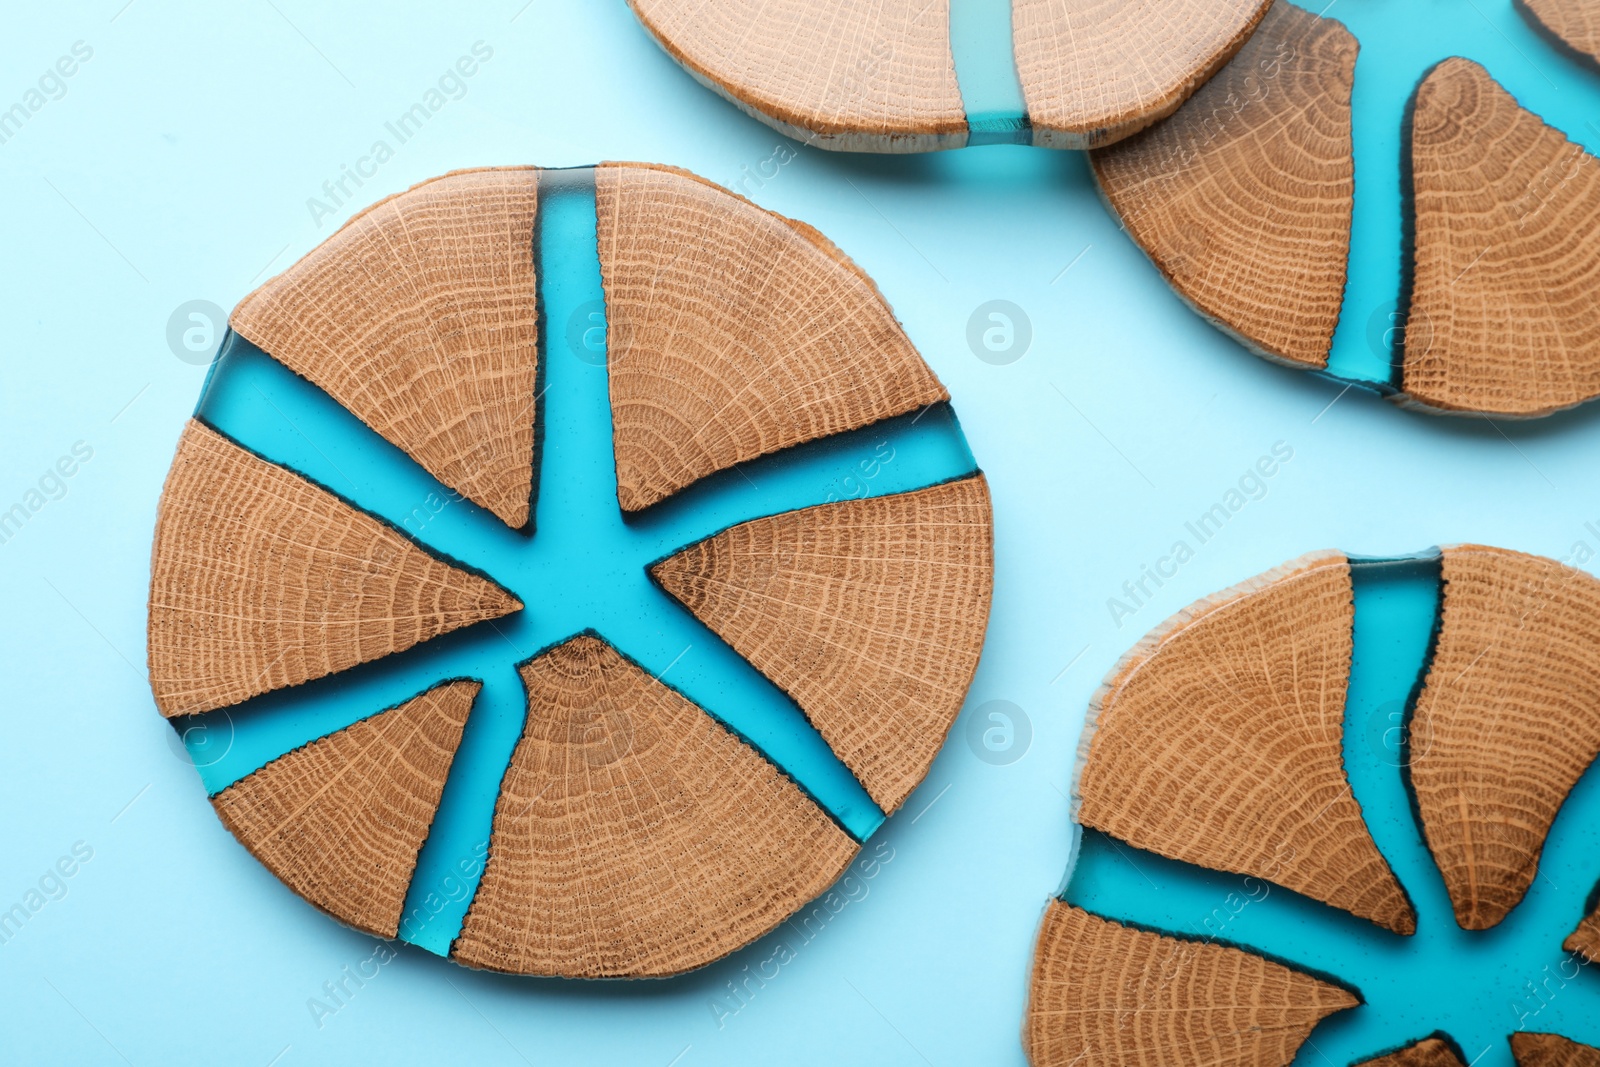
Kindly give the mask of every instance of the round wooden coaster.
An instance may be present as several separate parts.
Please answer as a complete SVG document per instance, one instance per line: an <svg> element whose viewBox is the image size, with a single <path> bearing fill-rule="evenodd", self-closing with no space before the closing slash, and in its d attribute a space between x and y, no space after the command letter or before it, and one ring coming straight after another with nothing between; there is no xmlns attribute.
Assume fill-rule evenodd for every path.
<svg viewBox="0 0 1600 1067"><path fill-rule="evenodd" d="M980 124L983 82L1008 80L1020 107L1005 118L1011 138L1054 148L1086 148L1114 142L1169 114L1236 52L1252 32L1270 0L1182 0L1021 0L981 4L960 0L761 0L736 0L711 6L687 0L629 0L638 18L666 51L695 77L752 115L805 144L844 151L917 152L966 146ZM981 35L992 55L978 54L966 68L961 60L968 48L959 33Z"/></svg>
<svg viewBox="0 0 1600 1067"><path fill-rule="evenodd" d="M1575 1042L1555 1034L1526 1032L1513 1035L1511 1041L1513 1052L1519 1067L1600 1067L1600 1049Z"/></svg>
<svg viewBox="0 0 1600 1067"><path fill-rule="evenodd" d="M680 170L609 163L580 173L511 168L456 172L380 202L240 303L230 320L236 335L316 387L330 410L343 409L437 480L437 495L480 507L490 542L534 545L541 451L544 384L552 349L568 325L542 321L562 280L540 273L573 252L545 253L543 228L554 203L587 205L589 259L602 300L610 451L619 521L673 500L672 523L720 500L714 474L906 415L905 425L949 399L868 278L822 235ZM346 726L246 768L212 796L227 828L290 887L343 922L382 937L404 936L419 859L454 789L498 792L458 932L436 949L467 965L514 973L590 977L665 976L705 965L771 930L842 875L876 820L850 822L744 736L605 638L604 630L565 635L515 664L526 697L519 738L485 782L481 752L467 761L482 678L448 678L388 708L344 709ZM295 710L289 687L326 685L400 671L435 637L543 611L536 591L470 568L432 547L433 527L374 513L208 424L206 403L184 431L157 518L149 618L150 676L159 710L168 717L233 714L259 732ZM991 515L986 479L969 466L904 488L765 514L692 542L679 541L648 572L670 596L795 702L864 797L892 813L923 778L963 703L982 646L992 581Z"/></svg>
<svg viewBox="0 0 1600 1067"><path fill-rule="evenodd" d="M1499 923L1527 894L1558 810L1600 752L1600 579L1544 558L1476 545L1445 546L1428 566L1429 615L1404 616L1409 637L1385 629L1389 600L1360 600L1352 567L1396 566L1316 552L1198 602L1153 630L1116 666L1090 702L1072 798L1088 885L1072 882L1049 906L1037 942L1024 1042L1034 1065L1187 1062L1189 1042L1206 1042L1206 1062L1278 1066L1290 1062L1321 1017L1358 1003L1355 997L1236 946L1272 943L1278 958L1293 958L1305 939L1303 901L1273 915L1284 926L1262 943L1267 928L1228 926L1271 882L1406 936L1418 930L1414 907L1375 843L1345 768L1361 755L1344 738L1356 636L1367 626L1362 716L1382 698L1373 679L1394 670L1389 689L1415 688L1404 729L1390 801L1416 826L1449 895L1433 906L1432 919L1479 931ZM1126 921L1148 915L1132 907L1115 922L1089 911L1122 906L1108 854L1133 882L1154 877L1149 894L1187 891L1175 874L1149 870L1133 850L1192 866L1198 901L1228 895L1215 914L1180 925L1192 903L1173 905L1171 935ZM1460 1067L1459 1050L1437 1037L1364 1062ZM1381 664L1384 648L1415 642L1419 658L1404 670ZM1593 918L1566 942L1568 952L1583 953L1593 938ZM1321 928L1328 937L1370 937L1341 920Z"/></svg>

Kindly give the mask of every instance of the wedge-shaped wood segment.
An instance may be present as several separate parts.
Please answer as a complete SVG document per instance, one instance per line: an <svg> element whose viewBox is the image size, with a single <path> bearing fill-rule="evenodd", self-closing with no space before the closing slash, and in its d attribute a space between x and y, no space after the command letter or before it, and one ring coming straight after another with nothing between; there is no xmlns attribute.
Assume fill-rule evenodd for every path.
<svg viewBox="0 0 1600 1067"><path fill-rule="evenodd" d="M520 610L521 603L494 584L426 555L399 533L289 471L262 460L193 419L184 431L162 495L153 549L148 640L150 682L159 709L165 717L204 712L374 660L467 625Z"/></svg>
<svg viewBox="0 0 1600 1067"><path fill-rule="evenodd" d="M1240 49L1266 11L1271 0L1012 0L1015 58L1037 145L1071 149L1099 147L1119 140L1170 114Z"/></svg>
<svg viewBox="0 0 1600 1067"><path fill-rule="evenodd" d="M607 303L609 368L619 501L629 512L655 503L698 479L749 459L948 399L943 386L920 358L869 279L818 232L769 212L686 172L640 165L603 165L596 173L599 249Z"/></svg>
<svg viewBox="0 0 1600 1067"><path fill-rule="evenodd" d="M1346 278L1354 191L1350 106L1358 43L1341 24L1279 0L1238 55L1168 119L1090 157L1104 197L1181 297L1260 356L1297 366L1325 367L1340 310Z"/></svg>
<svg viewBox="0 0 1600 1067"><path fill-rule="evenodd" d="M1362 1067L1468 1067L1452 1045L1442 1038L1430 1037L1407 1046L1394 1052L1363 1062Z"/></svg>
<svg viewBox="0 0 1600 1067"><path fill-rule="evenodd" d="M1513 1053L1519 1067L1600 1067L1600 1049L1578 1043L1558 1035L1546 1033L1520 1032L1512 1035L1511 1042Z"/></svg>
<svg viewBox="0 0 1600 1067"><path fill-rule="evenodd" d="M680 973L720 958L768 931L836 880L858 848L801 790L746 744L681 695L651 677L597 638L581 636L535 659L520 669L529 695L528 719L497 802L488 865L451 956L469 965L507 972L578 977L650 977Z"/></svg>
<svg viewBox="0 0 1600 1067"><path fill-rule="evenodd" d="M442 481L517 528L527 524L531 491L537 350L536 292L532 246L536 199L536 171L531 167L456 172L420 185L365 209L309 255L244 299L234 311L230 323L239 333L321 388Z"/></svg>
<svg viewBox="0 0 1600 1067"><path fill-rule="evenodd" d="M1600 62L1600 4L1593 0L1516 0L1516 5L1533 23L1575 51L1594 61Z"/></svg>
<svg viewBox="0 0 1600 1067"><path fill-rule="evenodd" d="M652 576L763 673L791 695L884 811L894 812L925 775L960 710L978 663L989 612L993 566L991 511L986 481L982 475L909 493L823 505L744 523L692 546L652 568Z"/></svg>
<svg viewBox="0 0 1600 1067"><path fill-rule="evenodd" d="M1590 914L1564 942L1564 947L1567 951L1579 953L1592 963L1600 963L1600 908Z"/></svg>
<svg viewBox="0 0 1600 1067"><path fill-rule="evenodd" d="M1593 296L1600 283L1600 166L1583 150L1524 109L1477 64L1454 57L1436 66L1418 87L1413 115L1410 158L1413 176L1415 257L1401 384L1408 402L1427 408L1529 417L1548 414L1600 395L1600 304Z"/></svg>
<svg viewBox="0 0 1600 1067"><path fill-rule="evenodd" d="M1207 868L1261 877L1400 933L1414 933L1416 920L1408 900L1371 839L1342 767L1343 718L1352 647L1353 597L1348 561L1336 552L1308 555L1192 606L1145 637L1119 664L1093 699L1080 760L1078 821L1141 848Z"/></svg>
<svg viewBox="0 0 1600 1067"><path fill-rule="evenodd" d="M1053 899L1046 913L1037 942L1023 1041L1032 1067L1168 1067L1175 1064L1205 1064L1209 1067L1280 1067L1290 1063L1317 1023L1331 1014L1358 1005L1358 999L1347 991L1245 951L1209 942L1179 940L1119 925Z"/></svg>
<svg viewBox="0 0 1600 1067"><path fill-rule="evenodd" d="M1444 548L1442 616L1432 663L1414 713L1409 771L1427 841L1450 894L1458 923L1469 931L1494 927L1522 899L1537 872L1540 853L1559 807L1600 751L1600 580L1547 559L1476 544Z"/></svg>
<svg viewBox="0 0 1600 1067"><path fill-rule="evenodd" d="M396 938L405 898L419 853L431 825L479 682L457 681L441 685L409 701L282 756L217 794L212 801L224 825L277 877L311 903L361 931L385 938Z"/></svg>
<svg viewBox="0 0 1600 1067"><path fill-rule="evenodd" d="M967 124L950 48L948 0L725 0L710 5L702 0L628 0L636 14L665 50L697 79L755 117L807 144L847 151L913 152L965 145Z"/></svg>

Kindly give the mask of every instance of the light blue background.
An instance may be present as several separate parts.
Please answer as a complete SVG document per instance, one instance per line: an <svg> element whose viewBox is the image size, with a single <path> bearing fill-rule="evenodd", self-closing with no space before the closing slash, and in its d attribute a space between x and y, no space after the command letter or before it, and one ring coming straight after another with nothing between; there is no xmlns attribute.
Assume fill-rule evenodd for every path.
<svg viewBox="0 0 1600 1067"><path fill-rule="evenodd" d="M225 834L148 695L143 650L150 537L161 483L205 372L174 357L164 335L174 307L200 297L226 307L325 238L354 208L434 174L469 165L639 159L672 163L732 185L787 142L690 81L641 30L620 0L322 5L296 0L214 5L174 0L11 6L0 42L0 106L9 106L78 39L95 55L0 151L5 220L0 282L7 328L0 366L0 511L17 500L80 439L95 455L0 553L0 662L6 683L0 765L0 908L9 907L79 840L95 855L0 953L0 1061L288 1064L372 1059L396 1062L1021 1064L1018 1036L1033 930L1067 863L1069 777L1085 701L1101 676L1143 631L1192 600L1314 547L1381 555L1472 539L1563 558L1580 539L1600 551L1600 427L1594 409L1525 426L1430 419L1251 358L1184 308L1098 204L1081 156L1010 146L918 158L848 158L805 149L752 197L818 227L870 272L949 391L996 498L997 580L989 642L970 702L1012 700L1033 719L1031 750L1007 767L979 761L958 730L919 791L879 835L894 860L740 1012L718 1025L708 1004L741 969L771 955L765 944L685 979L641 985L520 981L472 973L407 947L319 1030L305 1003L374 948L296 899ZM1295 451L1268 487L1119 630L1105 604L1279 440ZM479 39L495 56L336 216L315 225L306 204ZM964 339L971 311L995 297L1015 301L1032 318L1032 350L1009 367L978 361ZM1471 4L1423 0L1428 18L1475 19ZM1554 77L1575 77L1569 63L1546 51L1530 58ZM1372 11L1382 0L1340 0L1331 13Z"/></svg>

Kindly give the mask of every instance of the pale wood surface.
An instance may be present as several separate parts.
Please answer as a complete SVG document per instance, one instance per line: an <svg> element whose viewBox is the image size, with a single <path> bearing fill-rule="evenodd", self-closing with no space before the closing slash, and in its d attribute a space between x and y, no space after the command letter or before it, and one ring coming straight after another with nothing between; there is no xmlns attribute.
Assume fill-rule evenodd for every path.
<svg viewBox="0 0 1600 1067"><path fill-rule="evenodd" d="M529 698L527 722L497 802L488 865L451 956L469 965L506 972L577 977L658 977L686 971L718 959L767 932L833 883L851 861L858 848L796 785L709 715L594 637L578 637L521 667Z"/></svg>
<svg viewBox="0 0 1600 1067"><path fill-rule="evenodd" d="M1449 891L1458 922L1464 929L1483 930L1498 924L1522 898L1537 872L1538 859L1555 815L1575 783L1600 752L1600 582L1585 573L1539 557L1475 544L1444 549L1442 618L1432 662L1412 720L1410 774L1427 841Z"/></svg>
<svg viewBox="0 0 1600 1067"><path fill-rule="evenodd" d="M1416 929L1413 910L1366 828L1342 764L1343 715L1351 660L1353 604L1348 562L1338 552L1310 555L1196 604L1149 635L1116 667L1092 702L1078 783L1078 820L1138 847L1211 869L1258 876L1407 935Z"/></svg>
<svg viewBox="0 0 1600 1067"><path fill-rule="evenodd" d="M1600 1049L1578 1043L1555 1034L1528 1032L1522 1032L1511 1035L1512 1050L1519 1067L1600 1067Z"/></svg>
<svg viewBox="0 0 1600 1067"><path fill-rule="evenodd" d="M986 481L980 476L913 492L824 505L744 523L690 547L651 569L662 586L791 696L885 812L893 812L924 777L959 712L977 666L989 612L993 572L991 509Z"/></svg>
<svg viewBox="0 0 1600 1067"><path fill-rule="evenodd" d="M292 472L262 460L193 419L183 434L161 498L154 541L148 629L150 681L160 713L171 716L207 711L377 659L455 629L521 609L520 602L494 584L426 555L396 530L360 512Z"/></svg>
<svg viewBox="0 0 1600 1067"><path fill-rule="evenodd" d="M300 261L244 299L230 317L235 330L329 394L448 485L517 527L527 524L531 486L537 345L536 290L532 249L537 170L523 167L454 172L368 207Z"/></svg>
<svg viewBox="0 0 1600 1067"><path fill-rule="evenodd" d="M1017 67L1037 145L1081 150L1113 143L1172 113L1246 42L1271 0L1013 0L1013 34Z"/></svg>
<svg viewBox="0 0 1600 1067"><path fill-rule="evenodd" d="M1279 0L1238 54L1171 117L1090 157L1104 198L1183 300L1259 355L1296 366L1324 368L1344 297L1354 192L1350 105L1358 43L1342 25Z"/></svg>
<svg viewBox="0 0 1600 1067"><path fill-rule="evenodd" d="M1360 1067L1468 1067L1449 1043L1441 1038L1428 1038L1386 1055L1364 1061Z"/></svg>
<svg viewBox="0 0 1600 1067"><path fill-rule="evenodd" d="M1526 15L1531 17L1536 27L1543 29L1575 51L1600 63L1600 3L1595 0L1514 0L1517 7Z"/></svg>
<svg viewBox="0 0 1600 1067"><path fill-rule="evenodd" d="M966 142L967 124L949 47L949 0L628 0L638 17L664 49L696 77L750 114L793 138L825 148L854 151L911 152L962 146Z"/></svg>
<svg viewBox="0 0 1600 1067"><path fill-rule="evenodd" d="M1177 1064L1205 1064L1209 1067L1281 1067L1290 1063L1318 1021L1359 1002L1349 992L1256 955L1212 942L1185 941L1126 927L1052 899L1044 918L1036 948L1022 1043L1032 1067L1170 1067Z"/></svg>
<svg viewBox="0 0 1600 1067"><path fill-rule="evenodd" d="M596 170L600 257L607 301L609 372L620 505L631 512L655 503L702 477L765 454L946 400L949 395L912 346L868 277L815 230L770 212L688 173L655 166L609 164Z"/></svg>
<svg viewBox="0 0 1600 1067"><path fill-rule="evenodd" d="M1600 246L1600 169L1595 159L1522 107L1477 64L1455 57L1435 66L1418 88L1413 115L1411 152L1415 244L1413 281L1401 383L1409 402L1425 408L1527 417L1549 414L1600 394Z"/></svg>
<svg viewBox="0 0 1600 1067"><path fill-rule="evenodd" d="M275 875L298 894L346 924L379 937L396 938L405 900L419 852L431 826L479 682L457 681L441 685L413 699L278 758L212 797L223 824Z"/></svg>
<svg viewBox="0 0 1600 1067"><path fill-rule="evenodd" d="M1567 951L1579 953L1592 963L1600 963L1600 908L1590 914L1565 941L1563 946Z"/></svg>

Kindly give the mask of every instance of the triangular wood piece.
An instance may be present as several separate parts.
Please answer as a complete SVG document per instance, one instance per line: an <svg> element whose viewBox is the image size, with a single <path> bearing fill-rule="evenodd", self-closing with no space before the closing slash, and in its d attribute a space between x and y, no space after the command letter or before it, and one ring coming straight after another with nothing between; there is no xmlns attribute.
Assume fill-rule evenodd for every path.
<svg viewBox="0 0 1600 1067"><path fill-rule="evenodd" d="M1430 1037L1407 1046L1391 1053L1361 1062L1360 1067L1468 1067L1449 1041L1436 1037Z"/></svg>
<svg viewBox="0 0 1600 1067"><path fill-rule="evenodd" d="M537 351L537 302L532 245L536 200L536 169L509 168L458 172L426 182L367 208L300 261L244 299L230 317L235 330L323 390L446 484L518 528L528 522L532 479Z"/></svg>
<svg viewBox="0 0 1600 1067"><path fill-rule="evenodd" d="M1037 941L1023 1041L1032 1067L1167 1067L1200 1062L1211 1067L1281 1067L1290 1063L1317 1023L1331 1014L1358 1005L1358 999L1347 991L1245 951L1211 942L1185 941L1122 926L1053 899L1046 913Z"/></svg>
<svg viewBox="0 0 1600 1067"><path fill-rule="evenodd" d="M1295 366L1325 367L1340 311L1346 279L1354 189L1350 106L1358 42L1341 24L1279 0L1238 55L1166 121L1090 156L1101 190L1132 236L1184 300L1259 355Z"/></svg>
<svg viewBox="0 0 1600 1067"><path fill-rule="evenodd" d="M1600 580L1548 559L1476 544L1444 548L1441 622L1431 666L1410 724L1410 774L1427 841L1450 895L1458 923L1467 930L1494 927L1520 902L1537 872L1540 853L1561 803L1600 751Z"/></svg>
<svg viewBox="0 0 1600 1067"><path fill-rule="evenodd" d="M1037 145L1056 148L1079 149L1099 147L1115 142L1172 113L1240 49L1260 21L1271 0L1013 0L1012 11L1016 63Z"/></svg>
<svg viewBox="0 0 1600 1067"><path fill-rule="evenodd" d="M709 715L595 638L583 635L521 667L530 700L526 728L501 787L485 874L451 955L465 964L505 972L576 977L658 977L686 971L716 960L769 931L840 877L858 848L796 785Z"/></svg>
<svg viewBox="0 0 1600 1067"><path fill-rule="evenodd" d="M494 584L428 556L398 532L289 471L262 460L193 419L184 431L162 495L153 548L148 640L150 682L160 712L167 717L208 711L374 660L467 625L520 610L521 603Z"/></svg>
<svg viewBox="0 0 1600 1067"><path fill-rule="evenodd" d="M596 169L599 245L607 305L609 370L619 501L628 512L647 507L709 474L790 446L862 426L949 398L942 385L916 352L869 279L821 235L687 173L660 167L612 164Z"/></svg>
<svg viewBox="0 0 1600 1067"><path fill-rule="evenodd" d="M1352 648L1353 596L1348 561L1336 552L1309 555L1194 605L1144 638L1116 667L1092 702L1078 784L1078 821L1143 849L1211 869L1261 877L1405 935L1415 931L1410 903L1374 844L1343 770L1343 719Z"/></svg>
<svg viewBox="0 0 1600 1067"><path fill-rule="evenodd" d="M1600 62L1600 4L1593 0L1515 0L1515 6L1531 19L1536 28L1541 29L1592 62Z"/></svg>
<svg viewBox="0 0 1600 1067"><path fill-rule="evenodd" d="M1417 89L1411 133L1415 254L1401 382L1406 401L1425 408L1527 417L1546 415L1600 395L1600 304L1593 296L1600 283L1600 167L1595 159L1522 107L1475 62L1453 57L1435 67Z"/></svg>
<svg viewBox="0 0 1600 1067"><path fill-rule="evenodd" d="M1600 908L1580 923L1578 927L1566 940L1563 947L1570 952L1577 952L1592 963L1600 963Z"/></svg>
<svg viewBox="0 0 1600 1067"><path fill-rule="evenodd" d="M652 568L653 578L791 697L886 813L895 810L925 775L960 710L978 663L989 611L993 568L990 500L985 479L978 476L918 491L819 506L743 523L692 546Z"/></svg>
<svg viewBox="0 0 1600 1067"><path fill-rule="evenodd" d="M423 842L427 836L471 706L481 684L459 680L439 686L415 698L276 759L213 797L213 803L225 826L280 880L313 904L359 930L384 938L396 938L406 895Z"/></svg>
<svg viewBox="0 0 1600 1067"><path fill-rule="evenodd" d="M917 152L965 145L967 124L950 48L949 0L728 0L709 5L699 0L628 0L636 15L664 49L696 78L756 118L809 145L844 151Z"/></svg>
<svg viewBox="0 0 1600 1067"><path fill-rule="evenodd" d="M1555 1034L1520 1032L1512 1035L1511 1043L1514 1056L1519 1067L1600 1067L1600 1049L1578 1043Z"/></svg>

